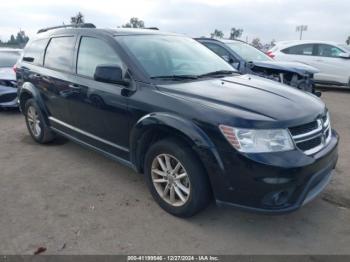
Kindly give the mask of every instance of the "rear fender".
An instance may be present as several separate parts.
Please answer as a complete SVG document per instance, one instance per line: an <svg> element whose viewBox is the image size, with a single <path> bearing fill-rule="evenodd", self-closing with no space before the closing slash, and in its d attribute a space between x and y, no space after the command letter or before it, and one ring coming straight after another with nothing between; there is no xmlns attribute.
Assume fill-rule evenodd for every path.
<svg viewBox="0 0 350 262"><path fill-rule="evenodd" d="M40 95L38 90L36 89L34 85L28 82L27 82L23 84L19 91L18 95L20 108L22 112L23 112L25 104L26 98L25 100L26 97L30 96L35 100L39 107L44 118L45 123L48 125L49 125L48 114L48 112Z"/></svg>

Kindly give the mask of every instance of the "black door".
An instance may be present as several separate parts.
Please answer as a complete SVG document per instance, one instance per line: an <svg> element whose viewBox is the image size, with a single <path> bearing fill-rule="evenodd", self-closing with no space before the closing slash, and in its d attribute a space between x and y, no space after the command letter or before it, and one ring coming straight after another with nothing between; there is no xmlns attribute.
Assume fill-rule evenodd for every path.
<svg viewBox="0 0 350 262"><path fill-rule="evenodd" d="M73 124L73 118L70 111L70 103L69 99L70 93L70 83L74 75L73 63L74 59L74 48L76 40L76 36L61 36L52 38L47 46L44 61L44 68L42 68L36 77L38 78L38 86L43 98L45 104L48 110L50 121L54 127L60 127L59 123Z"/></svg>
<svg viewBox="0 0 350 262"><path fill-rule="evenodd" d="M117 53L105 40L92 37L83 36L80 40L76 65L76 75L69 85L71 104L71 113L74 118L74 124L76 133L75 135L86 142L115 155L128 159L129 135L129 116L127 108L127 98L121 94L124 87L116 84L110 84L95 81L93 77L95 70L98 65L118 65L123 68L125 67Z"/></svg>

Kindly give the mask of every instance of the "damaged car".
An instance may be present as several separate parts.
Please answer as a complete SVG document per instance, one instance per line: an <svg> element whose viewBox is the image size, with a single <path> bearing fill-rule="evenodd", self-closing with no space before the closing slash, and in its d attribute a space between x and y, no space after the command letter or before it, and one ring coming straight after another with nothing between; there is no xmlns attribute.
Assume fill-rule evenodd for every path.
<svg viewBox="0 0 350 262"><path fill-rule="evenodd" d="M15 70L14 66L19 58L21 54L21 49L11 49L5 48L0 50L0 108L6 109L7 108L18 108L17 95L17 87Z"/></svg>
<svg viewBox="0 0 350 262"><path fill-rule="evenodd" d="M264 53L243 41L237 40L233 40L205 38L197 38L196 40L203 44L230 64L242 74L253 74L279 82L301 90L313 93L320 97L320 92L316 91L313 79L315 73L319 72L319 70L313 67L301 63L293 62L282 62L274 60Z"/></svg>

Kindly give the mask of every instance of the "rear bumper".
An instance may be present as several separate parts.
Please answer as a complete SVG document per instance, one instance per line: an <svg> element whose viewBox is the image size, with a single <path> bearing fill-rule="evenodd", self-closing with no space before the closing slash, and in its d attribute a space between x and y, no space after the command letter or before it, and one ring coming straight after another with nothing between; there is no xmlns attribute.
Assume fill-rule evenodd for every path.
<svg viewBox="0 0 350 262"><path fill-rule="evenodd" d="M213 188L214 193L217 205L234 207L250 211L271 214L278 214L291 212L301 207L311 201L323 191L331 179L333 169L335 168L338 158L338 134L333 130L331 141L324 149L312 156L307 156L300 151L293 151L276 154L256 155L254 157L245 155L220 152L222 157L225 171L220 178L225 180L221 185L227 184L226 188Z"/></svg>

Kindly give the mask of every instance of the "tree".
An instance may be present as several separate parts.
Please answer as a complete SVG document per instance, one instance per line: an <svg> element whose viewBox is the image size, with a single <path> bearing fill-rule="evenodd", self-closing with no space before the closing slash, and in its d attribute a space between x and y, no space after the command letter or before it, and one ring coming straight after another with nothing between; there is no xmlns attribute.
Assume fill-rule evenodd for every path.
<svg viewBox="0 0 350 262"><path fill-rule="evenodd" d="M350 45L350 37L349 35L346 41L346 44L349 45Z"/></svg>
<svg viewBox="0 0 350 262"><path fill-rule="evenodd" d="M23 48L28 41L29 41L29 37L27 36L23 30L20 30L16 33L18 34L13 34L11 35L9 40L5 42L1 41L0 42L1 46L9 46L19 48Z"/></svg>
<svg viewBox="0 0 350 262"><path fill-rule="evenodd" d="M252 44L251 42L252 46L253 46L258 49L262 49L263 47L263 46L259 38L255 38L252 40Z"/></svg>
<svg viewBox="0 0 350 262"><path fill-rule="evenodd" d="M276 41L274 38L270 43L270 48L274 47L276 45Z"/></svg>
<svg viewBox="0 0 350 262"><path fill-rule="evenodd" d="M144 28L145 26L145 25L144 21L139 19L136 17L132 17L129 22L121 26L124 28Z"/></svg>
<svg viewBox="0 0 350 262"><path fill-rule="evenodd" d="M84 15L80 12L78 12L75 16L71 17L71 24L76 25L83 24L85 19L84 20Z"/></svg>
<svg viewBox="0 0 350 262"><path fill-rule="evenodd" d="M17 40L15 40L17 44L22 45L24 46L29 40L29 39L28 35L27 37L24 31L22 30L20 30L17 34L16 39Z"/></svg>
<svg viewBox="0 0 350 262"><path fill-rule="evenodd" d="M231 28L230 35L229 39L236 39L241 37L243 32L243 29L241 29Z"/></svg>
<svg viewBox="0 0 350 262"><path fill-rule="evenodd" d="M224 34L221 30L215 29L213 33L211 33L211 38L223 38L224 36Z"/></svg>
<svg viewBox="0 0 350 262"><path fill-rule="evenodd" d="M10 40L6 43L11 45L16 44L16 40L13 34L10 36Z"/></svg>

